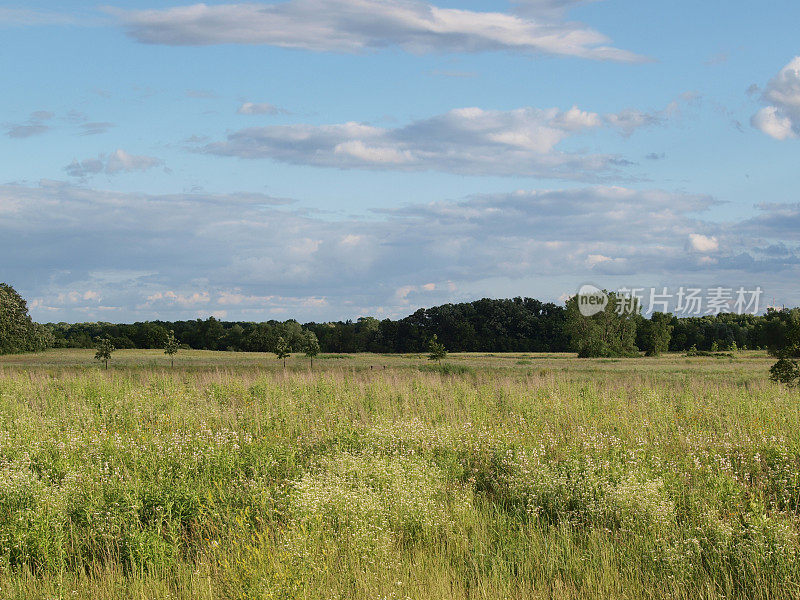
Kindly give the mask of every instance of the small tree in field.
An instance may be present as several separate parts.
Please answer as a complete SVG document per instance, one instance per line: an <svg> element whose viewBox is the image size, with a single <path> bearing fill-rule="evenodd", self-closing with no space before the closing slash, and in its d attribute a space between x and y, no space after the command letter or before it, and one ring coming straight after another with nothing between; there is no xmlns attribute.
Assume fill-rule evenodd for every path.
<svg viewBox="0 0 800 600"><path fill-rule="evenodd" d="M174 331L170 331L167 337L164 348L164 353L170 357L171 361L171 367L174 367L174 357L178 352L180 347L179 343L175 338Z"/></svg>
<svg viewBox="0 0 800 600"><path fill-rule="evenodd" d="M276 358L283 361L283 367L285 370L286 364L286 358L290 356L290 349L288 344L284 338L281 335L277 340L275 350Z"/></svg>
<svg viewBox="0 0 800 600"><path fill-rule="evenodd" d="M108 368L108 363L115 348L109 338L102 338L97 342L95 359L98 360L104 361L106 371Z"/></svg>
<svg viewBox="0 0 800 600"><path fill-rule="evenodd" d="M318 355L320 351L320 347L317 336L311 331L306 331L303 341L303 350L305 354L311 361L311 368L313 369L313 358Z"/></svg>
<svg viewBox="0 0 800 600"><path fill-rule="evenodd" d="M435 360L441 364L441 360L447 356L447 352L444 345L439 342L438 341L437 335L434 334L430 341L428 347L429 353L428 360Z"/></svg>

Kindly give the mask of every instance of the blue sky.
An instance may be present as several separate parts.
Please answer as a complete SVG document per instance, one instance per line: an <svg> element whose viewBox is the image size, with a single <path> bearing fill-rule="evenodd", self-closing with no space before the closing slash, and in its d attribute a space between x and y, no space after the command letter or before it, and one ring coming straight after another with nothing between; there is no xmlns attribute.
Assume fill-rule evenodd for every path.
<svg viewBox="0 0 800 600"><path fill-rule="evenodd" d="M24 294L37 321L176 319L212 315L230 319L395 317L442 302L523 295L558 301L588 281L605 287L760 286L779 303L800 304L798 281L800 207L796 193L800 114L800 55L794 24L800 15L797 2L775 1L762 11L745 2L716 3L554 0L423 2L403 0L292 0L243 4L122 1L107 5L30 1L0 4L0 67L5 79L0 104L0 277Z"/></svg>

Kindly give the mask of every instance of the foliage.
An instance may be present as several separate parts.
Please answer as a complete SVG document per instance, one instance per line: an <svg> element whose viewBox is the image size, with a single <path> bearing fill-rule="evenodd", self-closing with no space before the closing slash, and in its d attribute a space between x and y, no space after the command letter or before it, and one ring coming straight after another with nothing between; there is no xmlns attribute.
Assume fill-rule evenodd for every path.
<svg viewBox="0 0 800 600"><path fill-rule="evenodd" d="M599 598L796 599L800 568L797 521L800 510L800 457L796 392L768 382L759 366L743 386L740 374L754 359L714 362L714 369L664 360L614 362L601 372L581 361L554 357L548 376L532 379L529 367L484 370L480 357L461 358L473 371L449 376L407 368L359 372L334 364L313 373L224 368L157 370L117 368L113 379L88 370L51 369L7 370L0 380L0 589L4 598L175 598L439 599L553 598L557 600Z"/></svg>
<svg viewBox="0 0 800 600"><path fill-rule="evenodd" d="M769 310L760 326L760 341L768 350L770 355L778 359L770 371L772 379L790 385L794 385L800 377L800 372L797 359L800 358L800 309L796 308L791 310Z"/></svg>
<svg viewBox="0 0 800 600"><path fill-rule="evenodd" d="M0 354L10 354L42 351L54 345L54 339L49 329L32 321L29 315L26 301L9 285L5 283L0 283Z"/></svg>
<svg viewBox="0 0 800 600"><path fill-rule="evenodd" d="M274 352L278 360L283 360L283 365L285 369L286 363L286 358L290 357L291 353L291 349L289 345L285 339L282 336L277 339Z"/></svg>
<svg viewBox="0 0 800 600"><path fill-rule="evenodd" d="M754 348L763 344L759 341L760 329L765 317L747 314L743 315L728 313L723 313L718 315L707 315L702 317L672 318L673 331L669 350L676 351L685 351L695 346L702 351L710 351L714 340L718 343L719 348L729 348L734 341L740 348L745 346Z"/></svg>
<svg viewBox="0 0 800 600"><path fill-rule="evenodd" d="M313 367L313 359L319 354L320 350L319 342L315 334L311 331L306 331L304 334L303 345L302 349L305 355L310 359L312 369Z"/></svg>
<svg viewBox="0 0 800 600"><path fill-rule="evenodd" d="M116 350L109 338L102 338L97 341L95 357L96 360L104 361L106 370L108 368L108 364L112 354Z"/></svg>
<svg viewBox="0 0 800 600"><path fill-rule="evenodd" d="M798 361L786 358L781 358L770 368L770 378L774 381L793 386L797 384L800 379L800 366L798 366Z"/></svg>
<svg viewBox="0 0 800 600"><path fill-rule="evenodd" d="M672 319L672 315L659 312L654 312L649 320L643 318L639 323L637 334L637 344L639 348L644 351L647 356L658 356L668 351L673 330Z"/></svg>
<svg viewBox="0 0 800 600"><path fill-rule="evenodd" d="M311 331L307 331L304 335L303 351L306 356L312 359L318 355L320 351L320 346L317 338L315 334Z"/></svg>
<svg viewBox="0 0 800 600"><path fill-rule="evenodd" d="M475 374L476 372L475 368L469 365L446 363L438 363L436 364L426 364L418 366L420 371L427 372L438 373L444 375L454 375Z"/></svg>
<svg viewBox="0 0 800 600"><path fill-rule="evenodd" d="M438 337L434 334L429 342L428 347L428 360L435 360L441 363L441 360L447 356L447 352L445 346L438 341Z"/></svg>
<svg viewBox="0 0 800 600"><path fill-rule="evenodd" d="M122 324L101 323L51 324L47 327L55 335L57 347L92 347L92 340L99 336L109 336L118 348L162 348L168 331L172 330L183 343L195 349L273 352L278 337L283 337L293 352L303 352L304 331L311 331L317 336L322 352L424 352L427 348L427 341L435 334L450 351L566 351L567 346L563 333L564 311L562 307L528 298L517 298L510 300L483 299L471 303L451 304L420 310L399 321L363 317L355 321L300 324L296 321L240 322L222 322L212 317L187 321Z"/></svg>
<svg viewBox="0 0 800 600"><path fill-rule="evenodd" d="M178 352L180 348L180 343L175 339L174 331L170 331L166 339L164 347L164 353L170 357L171 361L171 365L174 366L174 357Z"/></svg>
<svg viewBox="0 0 800 600"><path fill-rule="evenodd" d="M570 338L572 348L582 358L631 356L636 354L636 329L640 311L637 300L632 300L635 305L631 311L622 310L621 306L626 300L613 292L605 292L608 296L608 302L603 311L589 317L582 315L579 308L577 295L568 300L565 330Z"/></svg>
<svg viewBox="0 0 800 600"><path fill-rule="evenodd" d="M789 310L778 310L770 309L765 316L759 329L760 341L767 349L771 355L777 358L800 358L800 308Z"/></svg>
<svg viewBox="0 0 800 600"><path fill-rule="evenodd" d="M46 329L54 335L56 347L91 348L96 337L108 336L117 348L162 348L171 329L187 348L252 352L273 352L278 337L284 337L292 352L303 352L305 331L311 331L317 336L321 352L330 353L374 352L379 353L426 353L428 340L434 335L452 352L472 351L493 352L566 352L572 348L570 334L565 325L569 308L525 298L507 300L484 299L469 303L451 304L420 310L398 321L362 317L355 321L301 324L296 321L240 322L222 322L212 317L187 321L122 324L101 323L49 324ZM708 351L716 340L719 348L743 347L752 348L766 347L777 332L765 326L770 316L724 314L682 318L672 316L669 325L673 327L668 350L685 352L694 345L701 351ZM643 329L648 325L638 316L636 345L647 352Z"/></svg>

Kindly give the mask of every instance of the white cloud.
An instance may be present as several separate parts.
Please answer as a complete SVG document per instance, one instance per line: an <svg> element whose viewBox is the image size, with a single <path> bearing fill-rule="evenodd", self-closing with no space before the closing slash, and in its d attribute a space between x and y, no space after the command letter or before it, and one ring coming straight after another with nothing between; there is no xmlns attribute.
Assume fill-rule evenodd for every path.
<svg viewBox="0 0 800 600"><path fill-rule="evenodd" d="M800 137L800 56L793 59L768 83L761 96L761 100L766 106L758 111L751 119L751 124L764 133L778 140L794 139Z"/></svg>
<svg viewBox="0 0 800 600"><path fill-rule="evenodd" d="M518 175L572 179L599 179L616 171L627 162L617 156L562 152L556 147L567 138L603 127L610 119L575 107L568 110L525 108L508 111L485 110L475 107L456 109L444 114L392 129L353 122L321 126L303 124L242 129L229 135L226 141L206 145L202 150L206 153L252 159L269 158L281 162L347 169L369 169L415 171L433 170L472 175Z"/></svg>
<svg viewBox="0 0 800 600"><path fill-rule="evenodd" d="M766 289L796 277L800 268L800 208L796 205L764 205L757 218L731 225L716 224L698 217L716 202L707 196L600 186L565 190L539 190L485 195L378 211L366 217L332 221L287 205L285 200L256 194L152 196L106 192L46 181L38 187L0 185L0 205L13 207L0 213L0 255L14 255L16 260L5 266L4 278L32 299L40 297L42 319L49 308L60 308L57 320L101 318L100 301L120 319L189 318L226 309L231 318L253 320L267 318L271 310L282 310L288 317L331 319L374 313L401 314L416 306L447 302L479 288L488 294L515 293L557 298L564 284L622 276L645 286L651 273L682 286L697 280L746 284L750 273ZM14 251L21 245L32 250L21 254Z"/></svg>
<svg viewBox="0 0 800 600"><path fill-rule="evenodd" d="M751 122L753 126L769 136L779 140L784 140L798 137L795 131L795 125L791 117L778 107L774 106L768 106L761 109L752 117Z"/></svg>
<svg viewBox="0 0 800 600"><path fill-rule="evenodd" d="M73 177L84 179L102 173L110 175L140 171L145 171L160 166L164 164L162 160L154 157L132 155L121 149L118 149L109 155L101 155L93 159L75 160L64 168L67 174Z"/></svg>
<svg viewBox="0 0 800 600"><path fill-rule="evenodd" d="M593 266L604 263L612 261L613 259L607 256L598 254L589 254L586 261L588 266Z"/></svg>
<svg viewBox="0 0 800 600"><path fill-rule="evenodd" d="M300 124L247 128L229 134L226 141L208 144L200 150L212 154L251 159L267 158L286 163L348 169L422 171L426 170L475 175L516 175L577 180L602 180L612 175L619 175L619 168L632 163L618 156L577 152L567 153L559 150L559 144L569 138L602 128L613 129L628 137L640 127L663 123L678 112L680 103L693 101L695 95L685 94L662 110L647 112L631 109L603 115L574 106L567 110L526 107L513 110L486 110L476 107L459 108L430 118L418 120L397 128L384 128L357 122L323 125Z"/></svg>
<svg viewBox="0 0 800 600"><path fill-rule="evenodd" d="M359 52L396 46L413 53L506 51L527 53L565 55L600 60L631 62L643 60L635 54L612 47L607 37L582 24L557 20L565 2L548 2L536 16L547 14L550 18L546 20L531 19L519 14L443 8L416 0L288 0L283 2L211 5L201 4L161 9L133 11L106 9L120 17L132 37L143 43L174 45L259 44L316 51Z"/></svg>
<svg viewBox="0 0 800 600"><path fill-rule="evenodd" d="M109 174L113 174L121 172L143 171L160 165L164 163L159 159L147 156L138 156L129 154L123 150L118 149L109 156L106 163L105 172Z"/></svg>
<svg viewBox="0 0 800 600"><path fill-rule="evenodd" d="M209 303L211 299L208 292L197 292L187 295L181 293L177 293L171 290L160 291L146 297L146 306L151 306L160 303L173 304L177 304L184 307L196 307L196 306Z"/></svg>
<svg viewBox="0 0 800 600"><path fill-rule="evenodd" d="M706 236L701 234L691 233L689 237L691 247L698 252L705 253L716 252L719 248L719 241L717 237L711 236Z"/></svg>
<svg viewBox="0 0 800 600"><path fill-rule="evenodd" d="M260 103L244 102L237 110L237 114L244 115L274 115L284 113L287 111L272 104L266 103Z"/></svg>
<svg viewBox="0 0 800 600"><path fill-rule="evenodd" d="M340 143L335 146L333 150L334 154L343 155L359 160L366 164L402 165L413 161L413 157L411 152L406 150L402 151L389 147L373 147L367 146L362 140L353 140Z"/></svg>

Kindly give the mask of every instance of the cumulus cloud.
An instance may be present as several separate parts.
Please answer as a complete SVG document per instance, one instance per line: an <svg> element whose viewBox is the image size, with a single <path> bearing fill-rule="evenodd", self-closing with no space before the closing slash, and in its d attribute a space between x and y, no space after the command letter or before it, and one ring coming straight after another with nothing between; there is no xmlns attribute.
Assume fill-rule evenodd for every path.
<svg viewBox="0 0 800 600"><path fill-rule="evenodd" d="M683 286L690 277L745 284L744 274L752 274L764 288L798 274L798 228L782 228L781 220L800 219L800 208L793 205L763 206L755 220L726 226L707 221L701 215L716 202L708 196L603 186L564 190L540 190L484 195L378 211L367 217L332 221L291 205L288 200L256 194L204 194L148 195L106 192L47 181L37 187L0 185L0 254L7 255L23 244L30 249L6 266L5 277L42 306L57 310L54 319L102 317L100 306L124 319L189 317L226 311L229 318L263 319L284 310L287 317L327 319L370 314L403 314L415 306L451 301L465 290L496 290L497 282L504 282L512 293L529 293L546 299L559 297L556 280L577 285L590 276L594 278L621 277L646 286L652 273ZM686 241L692 239L708 251L711 243L718 245L711 264ZM537 281L535 289L519 289L524 281Z"/></svg>
<svg viewBox="0 0 800 600"><path fill-rule="evenodd" d="M65 172L70 176L83 179L102 173L110 175L140 171L145 171L159 166L163 166L164 162L160 159L153 157L132 155L121 149L118 149L109 155L101 155L95 158L80 160L75 160L64 168Z"/></svg>
<svg viewBox="0 0 800 600"><path fill-rule="evenodd" d="M719 248L719 242L717 237L711 236L705 236L705 235L693 233L689 235L690 246L697 252L704 253L716 252Z"/></svg>
<svg viewBox="0 0 800 600"><path fill-rule="evenodd" d="M508 111L485 110L478 108L463 108L393 129L354 122L321 126L303 124L242 129L229 135L226 141L209 144L201 149L206 153L252 159L267 158L286 163L352 169L415 171L431 170L474 175L516 175L584 180L599 179L616 171L627 162L618 156L560 152L556 146L569 137L604 127L631 127L612 120L610 115L603 116L574 107L568 110L527 108Z"/></svg>
<svg viewBox="0 0 800 600"><path fill-rule="evenodd" d="M506 51L526 53L564 55L591 59L633 62L643 60L639 55L613 47L606 36L582 24L557 19L570 2L527 3L541 5L536 17L550 17L540 20L517 14L444 8L416 0L288 0L283 2L211 5L202 4L153 10L109 10L120 18L132 37L143 43L174 45L259 44L316 51L361 52L395 46L414 53Z"/></svg>
<svg viewBox="0 0 800 600"><path fill-rule="evenodd" d="M752 117L751 124L764 133L778 140L794 139L800 137L800 56L793 59L772 79L768 83L761 96L761 101L766 105Z"/></svg>

